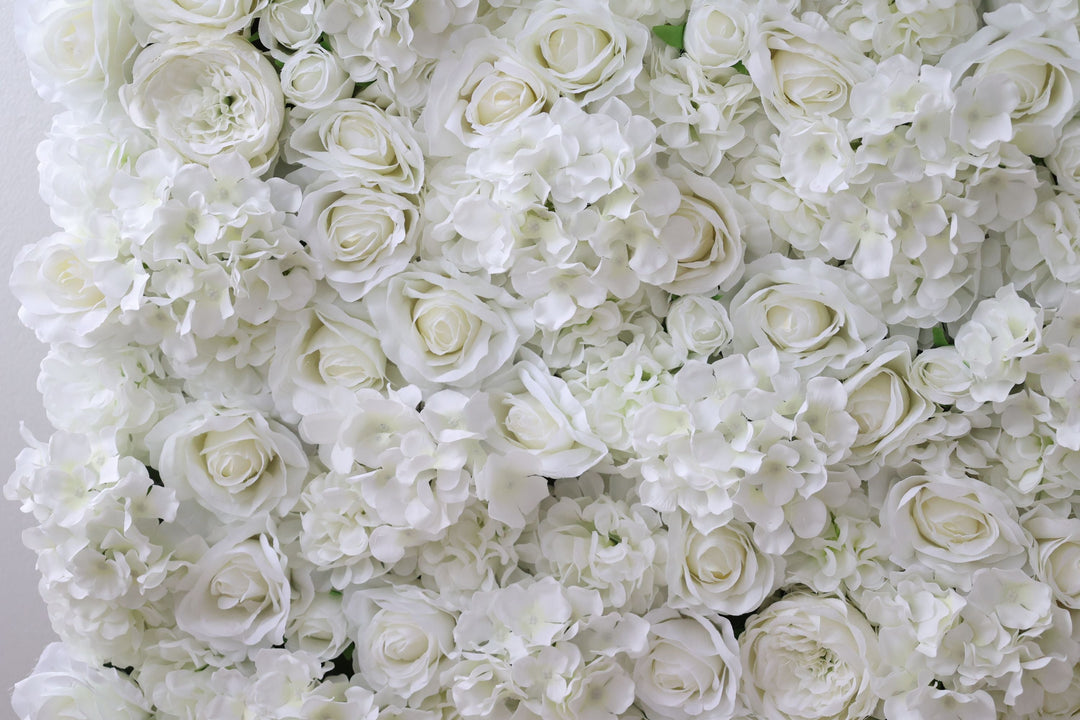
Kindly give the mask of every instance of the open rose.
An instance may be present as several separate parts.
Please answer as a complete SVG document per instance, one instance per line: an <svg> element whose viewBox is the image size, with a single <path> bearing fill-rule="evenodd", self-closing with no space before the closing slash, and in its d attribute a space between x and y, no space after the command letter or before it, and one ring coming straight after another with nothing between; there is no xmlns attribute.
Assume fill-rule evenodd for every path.
<svg viewBox="0 0 1080 720"><path fill-rule="evenodd" d="M891 559L903 567L921 565L935 572L939 579L962 589L970 588L973 571L983 567L1017 568L1023 565L1028 539L1018 521L1015 506L1003 492L980 481L965 477L914 475L897 482L890 490L881 509L881 523L891 542Z"/></svg>
<svg viewBox="0 0 1080 720"><path fill-rule="evenodd" d="M252 535L242 528L211 547L192 567L180 587L182 594L176 606L176 620L178 627L219 652L244 654L261 647L269 647L283 641L291 601L291 590L286 568L287 560L273 535L266 532Z"/></svg>

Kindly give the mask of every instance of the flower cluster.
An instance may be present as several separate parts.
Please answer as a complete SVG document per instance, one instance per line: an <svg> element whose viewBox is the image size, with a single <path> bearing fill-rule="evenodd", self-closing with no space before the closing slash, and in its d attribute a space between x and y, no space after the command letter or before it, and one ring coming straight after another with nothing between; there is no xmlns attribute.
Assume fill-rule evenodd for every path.
<svg viewBox="0 0 1080 720"><path fill-rule="evenodd" d="M55 434L45 442L30 437L4 492L36 520L25 541L37 553L42 595L59 638L12 697L20 719L295 720L875 720L946 719L1066 720L1080 707L1080 254L1080 11L1071 0L620 0L19 0L18 33L39 94L64 106L40 148L41 190L59 230L18 253L10 282L23 320L50 349L38 382Z"/></svg>

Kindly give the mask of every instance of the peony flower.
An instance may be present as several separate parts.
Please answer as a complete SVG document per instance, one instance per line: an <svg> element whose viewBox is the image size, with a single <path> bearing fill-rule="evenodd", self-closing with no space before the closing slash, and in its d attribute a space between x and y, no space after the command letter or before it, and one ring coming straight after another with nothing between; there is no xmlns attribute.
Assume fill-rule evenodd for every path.
<svg viewBox="0 0 1080 720"><path fill-rule="evenodd" d="M752 711L765 720L858 720L871 714L879 700L873 688L878 660L878 647L876 633L860 612L839 598L818 596L803 592L793 592L750 618L738 641L743 667L742 697Z"/></svg>
<svg viewBox="0 0 1080 720"><path fill-rule="evenodd" d="M260 175L268 169L277 155L278 136L283 123L284 101L278 76L270 62L248 42L233 34L211 41L172 41L154 44L140 53L135 63L132 81L120 89L120 97L133 123L151 133L160 143L173 149L186 160L206 165L213 158L228 152L240 153Z"/></svg>

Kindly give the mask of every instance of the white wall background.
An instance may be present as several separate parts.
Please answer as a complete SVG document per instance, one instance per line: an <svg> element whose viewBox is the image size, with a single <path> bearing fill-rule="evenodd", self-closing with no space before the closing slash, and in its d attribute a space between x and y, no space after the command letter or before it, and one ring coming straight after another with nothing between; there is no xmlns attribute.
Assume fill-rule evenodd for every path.
<svg viewBox="0 0 1080 720"><path fill-rule="evenodd" d="M15 44L12 29L12 0L0 0L0 100L3 108L0 117L0 319L0 485L4 484L14 468L14 459L24 444L18 429L22 421L40 438L47 438L49 429L35 385L38 366L47 349L17 319L17 304L7 287L13 259L20 247L54 231L47 209L38 197L36 147L44 135L55 108L41 101L32 89L27 68ZM22 545L21 533L30 524L16 504L0 498L0 628L0 719L15 718L9 702L11 686L30 672L43 647L54 639L38 589L33 553Z"/></svg>

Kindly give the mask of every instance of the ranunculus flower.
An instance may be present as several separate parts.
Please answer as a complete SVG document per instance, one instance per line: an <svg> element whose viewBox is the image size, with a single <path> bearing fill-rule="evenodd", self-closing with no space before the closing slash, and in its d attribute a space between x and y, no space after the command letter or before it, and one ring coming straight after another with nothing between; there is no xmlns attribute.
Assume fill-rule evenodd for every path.
<svg viewBox="0 0 1080 720"><path fill-rule="evenodd" d="M743 667L743 699L755 715L763 720L861 720L871 714L878 702L873 686L878 658L877 635L859 611L840 598L819 596L804 592L795 592L786 596L749 620L739 642Z"/></svg>
<svg viewBox="0 0 1080 720"><path fill-rule="evenodd" d="M247 41L234 34L212 41L172 41L153 44L140 53L135 63L132 82L120 89L120 96L132 121L189 161L206 165L212 158L234 151L247 159L258 174L267 170L277 155L277 143L284 117L284 100L277 73L270 61Z"/></svg>

